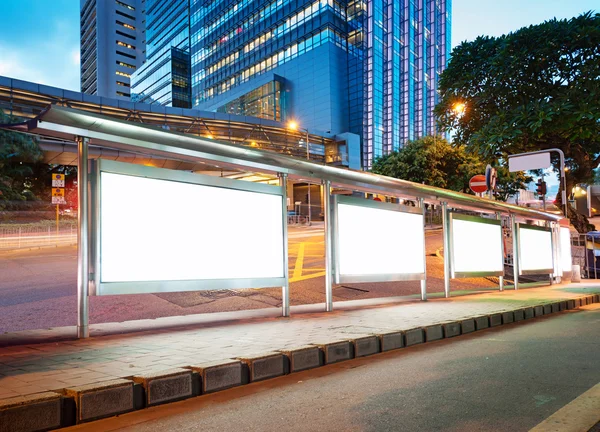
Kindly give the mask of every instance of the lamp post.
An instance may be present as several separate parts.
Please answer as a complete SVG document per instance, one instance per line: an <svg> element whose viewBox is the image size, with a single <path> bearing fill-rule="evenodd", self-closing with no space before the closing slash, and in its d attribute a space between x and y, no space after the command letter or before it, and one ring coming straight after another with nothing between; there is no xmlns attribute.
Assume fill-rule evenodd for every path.
<svg viewBox="0 0 600 432"><path fill-rule="evenodd" d="M297 122L293 121L289 121L288 127L292 130L298 130L306 133L306 156L308 161L310 160L309 145L309 132L307 128L300 128ZM308 225L311 226L312 217L311 216L311 190L310 192L311 187L309 182L307 180L308 195L307 193L308 206L308 210L307 214L308 218Z"/></svg>

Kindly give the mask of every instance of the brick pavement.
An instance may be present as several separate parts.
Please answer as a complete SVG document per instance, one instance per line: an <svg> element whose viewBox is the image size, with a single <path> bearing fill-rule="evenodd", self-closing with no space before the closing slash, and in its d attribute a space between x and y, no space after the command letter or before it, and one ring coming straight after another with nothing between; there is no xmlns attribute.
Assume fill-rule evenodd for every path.
<svg viewBox="0 0 600 432"><path fill-rule="evenodd" d="M0 347L0 400L13 397L83 385L215 361L219 361L306 345L351 339L384 331L405 330L506 311L600 293L600 284L587 283L471 295L446 299L437 299L426 302L414 301L395 303L390 299L380 302L355 303L349 308L339 308L331 313L302 312L310 308L292 310L292 318L275 317L272 310L262 317L256 311L238 313L236 319L205 316L194 322L194 317L166 318L154 321L157 326L164 320L171 328L154 329L123 334L108 334L120 325L116 324L94 326L92 334L106 334L85 340L68 340L57 342ZM135 328L135 323L123 323L124 328Z"/></svg>

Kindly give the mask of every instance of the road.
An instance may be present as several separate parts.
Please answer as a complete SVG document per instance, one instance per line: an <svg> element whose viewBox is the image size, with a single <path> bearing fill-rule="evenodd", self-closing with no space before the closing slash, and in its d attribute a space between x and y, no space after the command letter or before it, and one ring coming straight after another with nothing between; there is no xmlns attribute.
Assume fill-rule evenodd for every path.
<svg viewBox="0 0 600 432"><path fill-rule="evenodd" d="M0 253L0 332L76 325L76 248L72 246ZM281 288L268 288L228 291L202 291L196 292L90 297L90 319L92 323L112 322L168 316L275 307L281 306ZM324 243L322 227L290 227L289 244L290 299L292 305L321 303L325 301L324 284ZM420 291L420 282L414 281L341 285L334 288L334 301L396 296L417 296ZM443 261L436 253L442 246L441 230L426 233L428 293L443 292ZM452 290L475 290L496 287L493 283L483 278L452 280Z"/></svg>
<svg viewBox="0 0 600 432"><path fill-rule="evenodd" d="M455 339L446 340L328 366L185 401L141 411L77 427L72 430L101 431L121 430L139 432L160 430L247 431L466 431L527 431L600 382L599 356L600 306L596 304L557 315L500 327ZM576 420L581 415L574 413L569 417Z"/></svg>

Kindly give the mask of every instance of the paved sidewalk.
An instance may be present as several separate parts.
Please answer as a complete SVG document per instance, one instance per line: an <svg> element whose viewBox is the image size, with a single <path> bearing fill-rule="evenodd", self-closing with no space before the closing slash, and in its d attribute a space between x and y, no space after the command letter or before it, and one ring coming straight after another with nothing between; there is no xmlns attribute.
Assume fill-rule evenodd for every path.
<svg viewBox="0 0 600 432"><path fill-rule="evenodd" d="M507 311L599 293L600 284L578 284L471 295L447 299L437 299L426 302L415 301L392 304L389 299L381 304L348 309L338 309L331 313L296 313L290 318L258 316L256 311L238 314L239 319L232 319L230 314L224 319L219 320L219 316L204 315L194 323L194 317L178 317L161 319L166 323L171 323L171 328L167 328L95 337L85 340L72 340L50 343L33 344L0 348L0 399L67 388L138 375L143 375L181 367L250 356L259 353L278 351L305 345L329 343L392 331L401 331ZM93 334L107 333L118 324L94 326ZM135 327L136 323L127 323L130 329ZM161 320L154 320L159 326Z"/></svg>

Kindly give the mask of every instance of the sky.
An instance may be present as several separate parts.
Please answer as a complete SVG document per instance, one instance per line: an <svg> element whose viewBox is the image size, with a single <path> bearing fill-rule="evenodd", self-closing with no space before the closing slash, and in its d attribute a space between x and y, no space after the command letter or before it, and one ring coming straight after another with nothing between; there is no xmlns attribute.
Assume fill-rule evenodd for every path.
<svg viewBox="0 0 600 432"><path fill-rule="evenodd" d="M26 80L72 90L79 91L79 0L0 0L0 75ZM480 35L498 36L527 25L539 23L552 18L569 18L590 10L600 11L600 0L453 0L452 42L454 46L465 40L472 40Z"/></svg>

